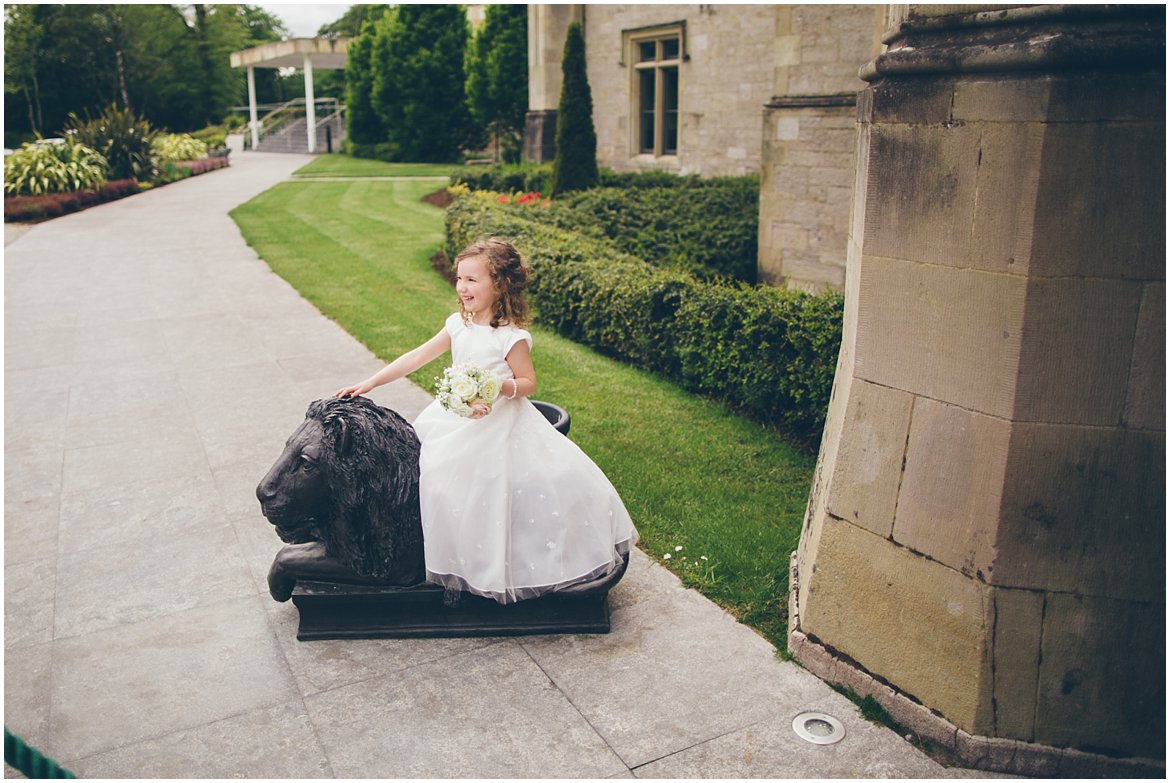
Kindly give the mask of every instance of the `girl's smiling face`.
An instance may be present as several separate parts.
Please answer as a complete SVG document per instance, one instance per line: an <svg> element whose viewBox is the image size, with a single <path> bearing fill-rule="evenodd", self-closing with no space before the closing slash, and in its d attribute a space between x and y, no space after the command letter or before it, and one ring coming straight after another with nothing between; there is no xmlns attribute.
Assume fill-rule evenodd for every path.
<svg viewBox="0 0 1170 783"><path fill-rule="evenodd" d="M457 268L456 290L465 311L474 316L485 312L490 316L497 294L486 264L479 256L472 256L459 261Z"/></svg>

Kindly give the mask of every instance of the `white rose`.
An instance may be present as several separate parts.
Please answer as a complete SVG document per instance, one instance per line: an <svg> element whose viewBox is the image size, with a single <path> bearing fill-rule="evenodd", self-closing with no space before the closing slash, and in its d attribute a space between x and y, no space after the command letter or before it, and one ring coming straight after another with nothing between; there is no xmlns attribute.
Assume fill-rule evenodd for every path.
<svg viewBox="0 0 1170 783"><path fill-rule="evenodd" d="M464 417L470 417L473 412L469 406L464 403L461 399L455 398L451 400L449 410L458 415Z"/></svg>
<svg viewBox="0 0 1170 783"><path fill-rule="evenodd" d="M489 405L495 401L501 392L502 382L497 376L489 375L480 383L480 397Z"/></svg>
<svg viewBox="0 0 1170 783"><path fill-rule="evenodd" d="M463 400L467 400L476 395L477 390L477 386L475 382L464 374L452 380L451 387L452 394Z"/></svg>

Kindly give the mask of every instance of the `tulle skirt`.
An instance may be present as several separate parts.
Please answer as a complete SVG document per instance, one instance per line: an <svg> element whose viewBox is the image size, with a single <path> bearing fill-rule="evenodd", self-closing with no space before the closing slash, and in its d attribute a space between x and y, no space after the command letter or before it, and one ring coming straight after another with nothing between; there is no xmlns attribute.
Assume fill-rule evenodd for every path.
<svg viewBox="0 0 1170 783"><path fill-rule="evenodd" d="M638 536L626 509L606 475L573 442L553 428L529 401L499 398L488 416L474 421L446 411L435 401L413 423L423 445L420 460L420 489L427 581L509 603L526 599L609 574L621 565L622 558L636 542Z"/></svg>

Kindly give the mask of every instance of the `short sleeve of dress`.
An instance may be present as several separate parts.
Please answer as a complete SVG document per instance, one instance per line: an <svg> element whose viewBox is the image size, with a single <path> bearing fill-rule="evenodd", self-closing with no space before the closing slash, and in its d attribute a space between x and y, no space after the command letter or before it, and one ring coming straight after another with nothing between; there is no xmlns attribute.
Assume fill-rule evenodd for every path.
<svg viewBox="0 0 1170 783"><path fill-rule="evenodd" d="M514 346L522 340L527 342L530 350L532 347L532 338L529 331L517 328L508 330L504 344L503 356L506 358Z"/></svg>
<svg viewBox="0 0 1170 783"><path fill-rule="evenodd" d="M449 335L453 337L466 328L466 327L459 312L455 312L445 320L444 326Z"/></svg>

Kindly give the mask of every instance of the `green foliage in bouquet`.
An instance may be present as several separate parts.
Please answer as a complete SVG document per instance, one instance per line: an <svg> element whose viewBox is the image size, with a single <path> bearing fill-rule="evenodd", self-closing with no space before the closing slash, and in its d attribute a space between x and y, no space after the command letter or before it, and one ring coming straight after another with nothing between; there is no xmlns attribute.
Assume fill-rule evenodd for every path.
<svg viewBox="0 0 1170 783"><path fill-rule="evenodd" d="M6 158L4 168L4 195L40 195L98 189L106 184L106 159L89 146L71 141L60 142L38 141L25 144Z"/></svg>
<svg viewBox="0 0 1170 783"><path fill-rule="evenodd" d="M157 133L147 120L138 118L131 109L121 110L111 103L95 120L88 117L83 121L76 113L70 113L65 135L96 150L104 156L108 164L108 177L115 179L130 178L149 180L153 173L152 142Z"/></svg>
<svg viewBox="0 0 1170 783"><path fill-rule="evenodd" d="M208 157L208 144L188 134L177 134L161 133L154 137L151 147L156 166L168 162L195 160L200 160Z"/></svg>

